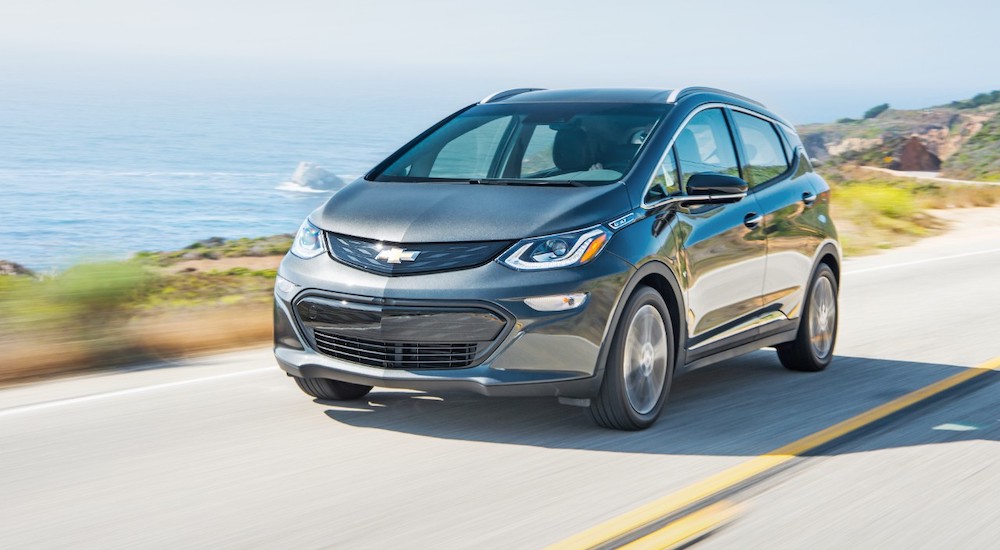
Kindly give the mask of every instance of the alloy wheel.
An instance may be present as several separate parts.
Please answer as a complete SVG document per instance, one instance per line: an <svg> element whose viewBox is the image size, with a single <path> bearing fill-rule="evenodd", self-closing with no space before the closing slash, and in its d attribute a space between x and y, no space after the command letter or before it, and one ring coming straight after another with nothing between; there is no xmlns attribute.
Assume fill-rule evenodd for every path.
<svg viewBox="0 0 1000 550"><path fill-rule="evenodd" d="M626 395L631 406L638 414L646 414L654 409L662 393L667 370L668 349L664 322L659 310L652 305L646 304L639 308L631 320L626 337L624 352L623 370Z"/></svg>
<svg viewBox="0 0 1000 550"><path fill-rule="evenodd" d="M819 277L813 287L810 299L809 330L809 336L813 351L818 359L824 359L831 353L836 325L836 300L831 282L827 277Z"/></svg>

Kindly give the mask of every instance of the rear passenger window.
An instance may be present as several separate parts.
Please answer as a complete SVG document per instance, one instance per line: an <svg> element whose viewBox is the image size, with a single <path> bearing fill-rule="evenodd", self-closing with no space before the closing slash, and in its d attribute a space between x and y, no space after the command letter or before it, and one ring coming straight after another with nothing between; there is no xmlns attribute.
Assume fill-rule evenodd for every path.
<svg viewBox="0 0 1000 550"><path fill-rule="evenodd" d="M695 115L678 135L674 146L677 154L682 182L684 188L692 175L705 172L714 172L738 177L740 174L733 144L723 112L719 109L708 109Z"/></svg>
<svg viewBox="0 0 1000 550"><path fill-rule="evenodd" d="M742 141L747 158L746 163L749 183L757 185L770 181L787 171L788 166L783 145L773 125L769 122L757 117L743 113L733 111L732 116Z"/></svg>

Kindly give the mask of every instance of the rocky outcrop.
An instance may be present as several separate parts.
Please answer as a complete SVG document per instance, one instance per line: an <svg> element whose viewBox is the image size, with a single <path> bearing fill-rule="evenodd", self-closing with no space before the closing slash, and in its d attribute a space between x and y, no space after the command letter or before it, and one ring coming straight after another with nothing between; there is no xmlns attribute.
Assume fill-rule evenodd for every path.
<svg viewBox="0 0 1000 550"><path fill-rule="evenodd" d="M911 136L903 145L901 149L894 156L895 160L891 163L890 168L898 170L909 171L923 171L936 172L940 170L941 166L941 159L936 155L931 152L917 136Z"/></svg>
<svg viewBox="0 0 1000 550"><path fill-rule="evenodd" d="M886 137L879 137L875 138L847 138L837 143L828 145L828 151L833 156L837 156L852 152L865 151L881 145L886 141Z"/></svg>
<svg viewBox="0 0 1000 550"><path fill-rule="evenodd" d="M345 185L345 181L335 174L321 167L315 163L303 161L299 163L289 182L294 185L317 190L337 191Z"/></svg>
<svg viewBox="0 0 1000 550"><path fill-rule="evenodd" d="M824 162L830 158L830 154L826 147L824 136L818 133L813 134L803 134L801 137L804 147L809 158L822 162Z"/></svg>
<svg viewBox="0 0 1000 550"><path fill-rule="evenodd" d="M0 276L29 276L34 277L35 273L29 269L17 263L4 260L0 260Z"/></svg>
<svg viewBox="0 0 1000 550"><path fill-rule="evenodd" d="M799 133L810 157L823 161L842 159L883 166L883 155L893 157L902 162L898 155L902 152L899 148L912 136L918 137L922 148L945 164L983 127L984 122L996 115L996 111L959 111L945 107L915 110L891 110L872 119L799 126ZM913 165L910 161L921 158L917 165L930 166L933 161L914 144L906 164Z"/></svg>

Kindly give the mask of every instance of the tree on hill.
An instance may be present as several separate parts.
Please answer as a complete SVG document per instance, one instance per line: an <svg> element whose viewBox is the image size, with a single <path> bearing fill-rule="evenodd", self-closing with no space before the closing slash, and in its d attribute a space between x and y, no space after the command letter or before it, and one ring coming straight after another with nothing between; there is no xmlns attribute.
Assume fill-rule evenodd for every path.
<svg viewBox="0 0 1000 550"><path fill-rule="evenodd" d="M887 102L868 109L864 114L862 118L867 119L875 118L876 117L890 108L890 106Z"/></svg>

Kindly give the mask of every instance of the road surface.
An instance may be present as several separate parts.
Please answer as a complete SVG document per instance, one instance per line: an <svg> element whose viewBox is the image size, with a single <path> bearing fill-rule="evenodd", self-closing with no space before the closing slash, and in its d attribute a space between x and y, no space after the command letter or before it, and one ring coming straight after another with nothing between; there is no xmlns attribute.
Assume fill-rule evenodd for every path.
<svg viewBox="0 0 1000 550"><path fill-rule="evenodd" d="M664 418L649 431L624 434L595 428L582 409L557 405L553 399L497 399L376 389L366 400L344 406L310 400L274 365L268 349L243 351L146 368L21 385L0 390L0 545L4 548L226 548L241 547L350 548L535 548L549 545L773 449L1000 355L1000 209L955 211L956 230L904 249L850 261L844 266L838 358L825 373L788 373L767 350L697 371L677 381ZM707 548L995 548L1000 532L1000 383L995 376L973 389L927 405L822 453L809 456L743 498L743 513L733 524L698 543Z"/></svg>

